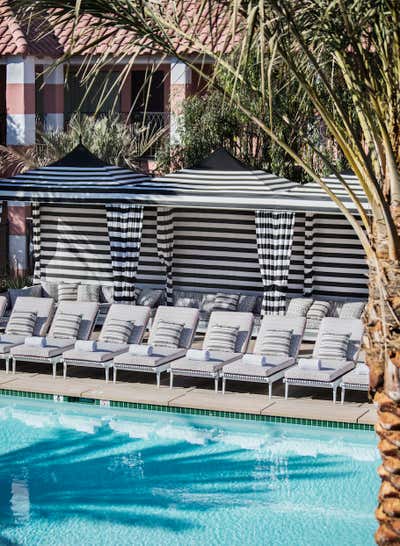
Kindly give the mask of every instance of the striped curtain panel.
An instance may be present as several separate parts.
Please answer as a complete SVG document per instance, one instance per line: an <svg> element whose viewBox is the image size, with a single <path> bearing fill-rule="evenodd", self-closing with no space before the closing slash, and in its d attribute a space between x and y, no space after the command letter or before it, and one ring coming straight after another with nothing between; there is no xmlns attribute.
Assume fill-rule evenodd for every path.
<svg viewBox="0 0 400 546"><path fill-rule="evenodd" d="M140 252L141 239L143 222L143 207L130 204L120 204L116 205L107 205L107 226L110 244L111 264L112 264L114 288L114 301L117 303L134 303L136 298L135 291L136 276Z"/></svg>
<svg viewBox="0 0 400 546"><path fill-rule="evenodd" d="M314 273L313 271L314 245L314 237L315 231L314 214L310 213L305 213L305 231L304 254L304 286L303 291L304 295L309 296L313 295L313 287L314 281L313 277Z"/></svg>
<svg viewBox="0 0 400 546"><path fill-rule="evenodd" d="M262 316L269 314L285 314L285 304L294 228L295 216L294 212L276 212L264 210L256 210L255 214L257 245L258 257L261 275L264 287L264 294L262 306Z"/></svg>
<svg viewBox="0 0 400 546"><path fill-rule="evenodd" d="M41 265L40 261L41 255L41 237L40 214L40 202L32 202L32 242L33 246L34 268L34 280L40 280L41 276Z"/></svg>
<svg viewBox="0 0 400 546"><path fill-rule="evenodd" d="M157 250L158 256L165 270L166 280L166 297L167 305L173 305L173 278L172 273L174 242L174 225L173 210L168 208L157 208Z"/></svg>

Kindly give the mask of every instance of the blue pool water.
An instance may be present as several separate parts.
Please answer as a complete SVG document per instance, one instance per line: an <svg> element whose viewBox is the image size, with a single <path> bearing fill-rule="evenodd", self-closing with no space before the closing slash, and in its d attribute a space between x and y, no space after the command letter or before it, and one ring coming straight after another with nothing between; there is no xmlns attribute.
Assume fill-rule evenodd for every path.
<svg viewBox="0 0 400 546"><path fill-rule="evenodd" d="M339 430L128 410L119 410L5 398L0 398L0 545L81 546L109 545L124 546L172 546L176 545L261 546L365 546L374 544L373 536L376 526L373 513L378 489L376 440L372 432Z"/></svg>

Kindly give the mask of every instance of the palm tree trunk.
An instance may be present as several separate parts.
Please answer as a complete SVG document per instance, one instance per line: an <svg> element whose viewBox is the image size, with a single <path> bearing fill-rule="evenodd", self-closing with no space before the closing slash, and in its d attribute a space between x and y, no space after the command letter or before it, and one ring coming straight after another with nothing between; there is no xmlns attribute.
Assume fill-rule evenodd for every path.
<svg viewBox="0 0 400 546"><path fill-rule="evenodd" d="M381 480L376 516L380 525L375 536L378 545L400 545L400 323L400 263L380 257L380 264L383 274L379 279L376 269L370 265L370 293L366 316L366 330L367 338L365 342L367 362L370 368L370 381L371 393L378 410L378 419L376 431L380 439L379 448L382 459L382 463L378 470Z"/></svg>

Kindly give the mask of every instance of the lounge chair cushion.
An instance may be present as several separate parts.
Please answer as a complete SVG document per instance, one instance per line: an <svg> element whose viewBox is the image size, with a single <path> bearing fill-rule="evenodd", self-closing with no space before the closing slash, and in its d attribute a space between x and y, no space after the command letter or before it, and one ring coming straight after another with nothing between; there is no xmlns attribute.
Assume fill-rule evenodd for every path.
<svg viewBox="0 0 400 546"><path fill-rule="evenodd" d="M238 335L239 329L238 327L233 327L226 325L215 324L211 326L206 342L205 340L203 347L205 349L233 353L235 350L236 340Z"/></svg>
<svg viewBox="0 0 400 546"><path fill-rule="evenodd" d="M150 333L148 343L154 345L155 345L155 337L157 333L157 326L159 321L172 322L178 324L183 324L184 326L181 332L178 347L183 348L188 348L190 347L197 327L199 315L199 311L194 308L159 306L156 313Z"/></svg>
<svg viewBox="0 0 400 546"><path fill-rule="evenodd" d="M289 354L293 330L285 329L273 329L264 332L260 341L260 353L267 355L277 355L287 357L289 356Z"/></svg>
<svg viewBox="0 0 400 546"><path fill-rule="evenodd" d="M64 353L64 360L71 361L104 362L112 359L116 356L128 350L128 345L124 344L106 343L108 342L97 341L97 351L80 351L75 349L69 350Z"/></svg>
<svg viewBox="0 0 400 546"><path fill-rule="evenodd" d="M218 351L210 351L210 361L198 361L189 359L186 357L180 358L171 363L171 368L174 373L180 371L185 372L198 371L208 373L214 373L219 370L225 365L238 359L242 356L241 353L230 353Z"/></svg>
<svg viewBox="0 0 400 546"><path fill-rule="evenodd" d="M51 328L52 332L52 336L57 339L76 339L78 334L80 325L82 318L81 314L63 313L57 313L54 319L54 323Z"/></svg>
<svg viewBox="0 0 400 546"><path fill-rule="evenodd" d="M132 333L134 326L133 321L121 320L114 318L108 321L104 326L99 337L100 341L111 343L127 343Z"/></svg>
<svg viewBox="0 0 400 546"><path fill-rule="evenodd" d="M54 301L50 298L26 297L18 297L11 314L11 318L15 312L32 312L37 314L33 334L35 336L43 336L47 334L48 329L53 317L54 309Z"/></svg>
<svg viewBox="0 0 400 546"><path fill-rule="evenodd" d="M24 343L24 341L25 337L12 335L10 334L2 334L0 337L0 354L7 354L9 353L11 348Z"/></svg>
<svg viewBox="0 0 400 546"><path fill-rule="evenodd" d="M289 303L286 313L286 316L290 316L305 317L313 302L312 298L292 298Z"/></svg>
<svg viewBox="0 0 400 546"><path fill-rule="evenodd" d="M346 385L356 384L360 385L364 385L368 388L370 378L368 374L362 374L358 373L354 370L344 375L342 379L342 383Z"/></svg>
<svg viewBox="0 0 400 546"><path fill-rule="evenodd" d="M78 288L78 283L60 283L58 286L58 300L59 302L64 301L75 301L77 300Z"/></svg>
<svg viewBox="0 0 400 546"><path fill-rule="evenodd" d="M339 313L339 318L344 319L360 319L364 310L365 304L364 302L347 302L343 304L343 305Z"/></svg>
<svg viewBox="0 0 400 546"><path fill-rule="evenodd" d="M288 368L294 364L295 360L294 358L288 358L277 356L268 356L268 364L265 366L259 366L252 364L245 364L242 359L233 362L223 367L223 374L228 373L234 375L262 377L267 377L287 368Z"/></svg>
<svg viewBox="0 0 400 546"><path fill-rule="evenodd" d="M24 311L14 311L11 315L6 328L6 334L28 337L28 336L32 336L34 329L37 317L37 313L30 311Z"/></svg>
<svg viewBox="0 0 400 546"><path fill-rule="evenodd" d="M297 366L291 367L285 374L285 378L292 379L327 382L331 382L348 372L354 368L354 362L350 361L323 361L321 364L321 369L309 370L301 369Z"/></svg>
<svg viewBox="0 0 400 546"><path fill-rule="evenodd" d="M128 342L132 344L140 343L142 339L150 314L150 308L136 305L116 304L112 304L110 307L104 322L99 338L100 341L104 341L101 334L106 331L109 322L115 319L132 322L134 326Z"/></svg>
<svg viewBox="0 0 400 546"><path fill-rule="evenodd" d="M95 302L75 302L65 301L59 303L58 307L50 328L48 335L50 337L55 337L55 329L57 325L59 316L63 314L79 315L81 318L77 335L73 337L81 340L85 340L89 339L98 312L99 304Z"/></svg>
<svg viewBox="0 0 400 546"><path fill-rule="evenodd" d="M114 364L116 367L127 368L130 366L156 367L181 357L185 355L186 349L163 348L155 347L152 356L145 356L135 355L132 353L128 352L118 355L114 360Z"/></svg>
<svg viewBox="0 0 400 546"><path fill-rule="evenodd" d="M77 290L77 301L94 302L99 302L100 296L100 285L80 284Z"/></svg>
<svg viewBox="0 0 400 546"><path fill-rule="evenodd" d="M58 339L54 338L46 337L46 345L43 347L24 344L13 347L10 352L13 356L17 357L19 356L32 357L49 358L60 355L65 351L73 347L73 342L69 339Z"/></svg>
<svg viewBox="0 0 400 546"><path fill-rule="evenodd" d="M307 312L307 319L317 320L321 321L324 317L328 315L332 307L332 302L329 301L315 300Z"/></svg>
<svg viewBox="0 0 400 546"><path fill-rule="evenodd" d="M316 357L320 359L331 359L342 360L346 359L346 357L350 340L350 334L344 334L332 332L324 332L321 336L317 355L316 353Z"/></svg>

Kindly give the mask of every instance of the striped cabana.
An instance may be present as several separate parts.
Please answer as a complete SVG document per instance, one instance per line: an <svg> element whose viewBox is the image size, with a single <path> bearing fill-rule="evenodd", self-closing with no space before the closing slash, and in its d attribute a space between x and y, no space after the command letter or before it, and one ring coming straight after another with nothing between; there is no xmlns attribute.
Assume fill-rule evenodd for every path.
<svg viewBox="0 0 400 546"><path fill-rule="evenodd" d="M113 284L113 272L107 220L106 205L128 203L143 207L143 224L136 280L139 285L163 287L210 292L227 291L258 293L268 290L269 281L265 271L273 271L263 257L259 257L255 218L258 211L290 212L295 215L288 273L286 288L280 284L280 301L285 290L289 295L307 294L322 298L365 297L367 293L366 277L367 269L363 250L351 226L337 207L320 187L314 183L302 185L264 171L251 169L237 161L224 150L219 150L194 168L155 178L131 171L108 166L93 158L90 165L77 164L82 160L76 149L75 158L17 176L10 180L0 180L0 200L20 200L40 203L40 269L42 278L57 281L61 280ZM343 200L351 211L355 212L355 207L338 180L332 176L325 181ZM355 177L346 173L345 180L368 210L368 206ZM166 225L163 219L166 213L173 220ZM168 241L164 240L164 226L168 234Z"/></svg>

